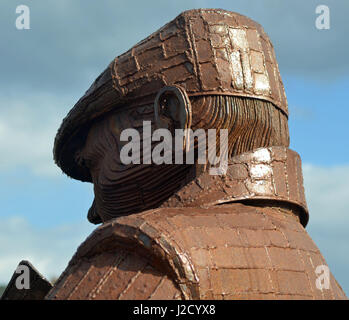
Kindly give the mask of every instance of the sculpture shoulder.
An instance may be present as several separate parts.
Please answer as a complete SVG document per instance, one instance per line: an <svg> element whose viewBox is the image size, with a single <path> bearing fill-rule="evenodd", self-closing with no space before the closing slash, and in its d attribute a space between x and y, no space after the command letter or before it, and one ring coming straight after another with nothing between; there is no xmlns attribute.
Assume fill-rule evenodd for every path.
<svg viewBox="0 0 349 320"><path fill-rule="evenodd" d="M186 298L192 297L191 288L196 278L195 273L191 266L190 257L187 253L189 243L184 241L182 231L186 234L188 230L185 226L197 223L198 226L205 222L204 213L208 214L206 223L210 224L211 219L210 210L195 208L160 208L128 216L116 218L100 226L82 243L64 271L45 299L146 299L150 298L161 299Z"/></svg>
<svg viewBox="0 0 349 320"><path fill-rule="evenodd" d="M315 287L316 274L314 267L326 264L320 252L300 223L297 217L273 208L252 206L237 203L232 205L207 208L162 208L115 219L97 228L87 240L82 244L55 286L48 295L47 299L146 299L150 298L163 299L179 298L186 299L256 299L288 297L324 299L345 298L345 295L331 274L331 289L324 293ZM286 275L287 282L282 281Z"/></svg>
<svg viewBox="0 0 349 320"><path fill-rule="evenodd" d="M222 234L220 228L231 218L231 214L245 212L246 208L237 204L228 209L216 208L161 208L114 219L98 227L80 246L67 267L45 299L111 299L134 298L143 299L154 298L158 299L187 298L198 298L196 262L199 250L192 249L213 245L219 240L215 235ZM233 241L232 233L229 229L225 241Z"/></svg>
<svg viewBox="0 0 349 320"><path fill-rule="evenodd" d="M81 299L87 300L95 299L181 299L182 295L175 281L175 277L168 266L163 251L151 243L156 241L154 231L151 226L142 223L143 219L138 215L120 218L104 224L99 227L82 243L64 271L46 297L46 299L72 300Z"/></svg>
<svg viewBox="0 0 349 320"><path fill-rule="evenodd" d="M82 259L73 265L69 265L63 274L59 279L46 297L46 299L69 300L88 300L99 299L106 300L139 300L154 299L159 300L180 298L180 293L174 282L165 274L150 264L147 259L133 252L119 249L118 250L100 253L87 258Z"/></svg>

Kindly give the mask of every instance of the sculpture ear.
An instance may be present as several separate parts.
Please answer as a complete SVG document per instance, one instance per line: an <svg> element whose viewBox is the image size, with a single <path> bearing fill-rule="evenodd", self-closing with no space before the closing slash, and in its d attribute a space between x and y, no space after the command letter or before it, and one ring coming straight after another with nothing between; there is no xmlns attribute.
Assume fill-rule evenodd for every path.
<svg viewBox="0 0 349 320"><path fill-rule="evenodd" d="M154 102L154 106L155 124L156 128L177 129L187 130L191 128L192 120L192 110L190 101L188 96L185 90L178 86L166 86L161 89L158 93L156 97ZM189 147L189 136L186 131L183 132L186 132L184 142L184 147Z"/></svg>

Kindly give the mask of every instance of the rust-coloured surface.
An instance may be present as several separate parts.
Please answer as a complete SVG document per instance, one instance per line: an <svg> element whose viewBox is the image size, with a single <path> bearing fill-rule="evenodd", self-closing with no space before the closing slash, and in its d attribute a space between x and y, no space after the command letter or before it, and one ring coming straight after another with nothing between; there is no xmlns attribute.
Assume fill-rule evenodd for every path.
<svg viewBox="0 0 349 320"><path fill-rule="evenodd" d="M49 299L170 299L174 298L191 299L346 299L344 293L331 274L330 289L321 291L315 287L316 278L315 269L318 265L326 263L319 250L290 210L274 207L258 207L234 203L217 207L207 208L164 208L148 211L128 217L117 218L101 226L83 243L65 271L47 297Z"/></svg>
<svg viewBox="0 0 349 320"><path fill-rule="evenodd" d="M267 148L259 148L252 152L244 153L233 158L226 175L222 176L210 176L207 171L189 183L163 203L161 207L191 207L212 206L229 202L261 200L274 200L278 202L283 202L298 207L300 214L300 221L305 227L309 218L304 192L301 160L299 156L295 151L282 147L274 147Z"/></svg>
<svg viewBox="0 0 349 320"><path fill-rule="evenodd" d="M56 285L47 296L46 299L67 300L75 300L80 299L87 300L94 299L98 300L151 299L175 299L180 298L180 294L173 281L170 280L167 275L156 270L149 262L147 258L136 254L133 250L129 250L125 248L119 248L113 251L106 247L106 252L101 252L91 257L79 259L73 266L68 268L61 277Z"/></svg>
<svg viewBox="0 0 349 320"><path fill-rule="evenodd" d="M268 100L272 102L287 114L287 104L272 44L261 26L252 20L239 14L221 10L202 9L187 11L141 42L125 53L116 58L112 64L112 75L115 89L126 99L146 99L149 95L152 102L154 96L163 86L177 84L184 88L189 96L196 95L225 94L252 97Z"/></svg>

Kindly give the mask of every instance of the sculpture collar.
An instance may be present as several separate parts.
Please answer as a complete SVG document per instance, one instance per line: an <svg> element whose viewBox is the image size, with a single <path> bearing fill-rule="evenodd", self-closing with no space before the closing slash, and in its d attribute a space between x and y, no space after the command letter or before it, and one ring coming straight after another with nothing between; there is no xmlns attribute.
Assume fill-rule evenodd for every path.
<svg viewBox="0 0 349 320"><path fill-rule="evenodd" d="M294 151L285 147L273 146L274 147L261 148L233 157L230 161L226 175L218 176L212 176L205 172L196 178L177 192L161 205L161 207L207 207L235 202L247 202L249 203L265 201L284 204L290 208L298 207L300 221L304 227L308 223L309 216L304 191L303 180L300 156Z"/></svg>

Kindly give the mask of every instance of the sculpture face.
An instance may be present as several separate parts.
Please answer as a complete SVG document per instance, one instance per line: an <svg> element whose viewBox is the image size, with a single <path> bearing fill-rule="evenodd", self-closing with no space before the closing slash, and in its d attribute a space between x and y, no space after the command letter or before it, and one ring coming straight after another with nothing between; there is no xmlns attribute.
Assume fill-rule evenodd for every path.
<svg viewBox="0 0 349 320"><path fill-rule="evenodd" d="M120 135L123 130L132 128L137 130L140 134L141 140L141 144L143 139L143 121L151 121L153 127L154 123L153 106L145 106L128 110L122 110L110 114L94 124L90 129L86 143L81 153L81 156L86 166L89 168L94 185L95 200L95 204L98 214L104 222L116 216L123 215L144 210L157 205L168 198L169 194L173 193L183 182L173 183L171 175L181 175L185 176L190 167L185 165L180 167L176 165L128 164L123 164L120 158L121 149L127 142L120 141Z"/></svg>
<svg viewBox="0 0 349 320"><path fill-rule="evenodd" d="M112 218L157 207L208 167L202 165L194 164L144 164L142 160L140 164L125 164L120 160L121 149L128 142L120 141L120 135L123 130L131 128L136 129L139 133L141 147L144 139L143 130L143 121L151 121L152 127L152 133L155 128L153 104L129 109L124 108L109 114L96 122L91 127L85 145L80 154L85 166L89 168L94 185L95 199L95 208L102 221L107 221ZM260 147L275 146L275 145L288 146L288 136L287 117L270 103L253 99L222 96L208 96L191 99L192 113L192 130L201 129L228 129L228 140L229 158L241 153ZM140 158L149 157L140 148ZM151 151L156 145L160 142L152 142ZM177 103L168 103L173 108ZM168 119L169 127L171 127L171 119Z"/></svg>

